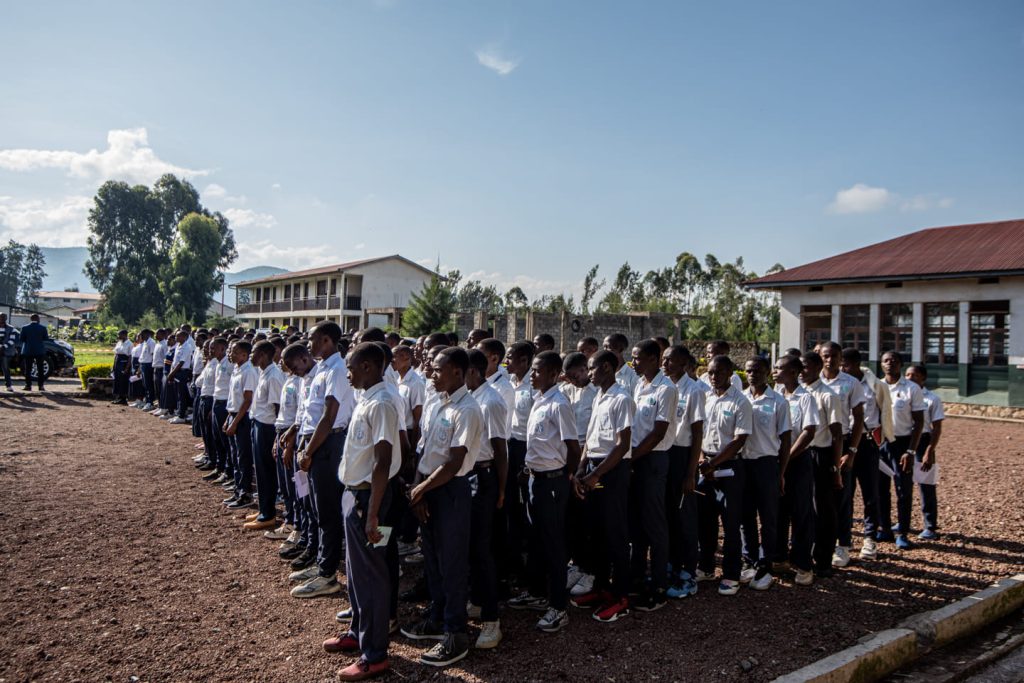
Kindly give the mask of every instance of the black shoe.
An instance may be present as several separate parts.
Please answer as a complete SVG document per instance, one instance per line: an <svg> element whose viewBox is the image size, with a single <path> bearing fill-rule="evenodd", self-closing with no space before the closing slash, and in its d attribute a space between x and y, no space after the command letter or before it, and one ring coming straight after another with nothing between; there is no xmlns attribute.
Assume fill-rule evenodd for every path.
<svg viewBox="0 0 1024 683"><path fill-rule="evenodd" d="M445 633L443 640L426 652L422 654L419 661L423 664L438 667L447 666L463 659L467 656L469 649L468 636L463 633Z"/></svg>
<svg viewBox="0 0 1024 683"><path fill-rule="evenodd" d="M649 590L630 602L631 607L640 611L647 612L655 611L663 607L667 604L665 593L663 591Z"/></svg>
<svg viewBox="0 0 1024 683"><path fill-rule="evenodd" d="M415 640L436 640L441 641L451 634L446 634L440 625L425 618L413 624L401 627L400 632L406 637Z"/></svg>
<svg viewBox="0 0 1024 683"><path fill-rule="evenodd" d="M400 597L400 601L405 602L422 602L429 599L429 591L424 581L418 581L413 587L401 593Z"/></svg>
<svg viewBox="0 0 1024 683"><path fill-rule="evenodd" d="M234 502L227 504L228 509L240 509L252 507L254 503L252 496L248 494L240 494Z"/></svg>
<svg viewBox="0 0 1024 683"><path fill-rule="evenodd" d="M294 571L298 571L307 567L315 561L316 557L316 551L307 548L297 557L291 561L290 566Z"/></svg>
<svg viewBox="0 0 1024 683"><path fill-rule="evenodd" d="M304 545L296 544L280 550L279 553L279 557L284 560L292 560L299 557L305 552L306 548Z"/></svg>
<svg viewBox="0 0 1024 683"><path fill-rule="evenodd" d="M216 471L216 466L214 462L208 461L201 461L197 469L201 471Z"/></svg>
<svg viewBox="0 0 1024 683"><path fill-rule="evenodd" d="M228 505L237 501L239 497L237 493L236 493L227 498L221 501L223 505Z"/></svg>
<svg viewBox="0 0 1024 683"><path fill-rule="evenodd" d="M816 578L827 579L825 578L830 578L835 574L831 568L823 568L821 569L815 569L814 574Z"/></svg>
<svg viewBox="0 0 1024 683"><path fill-rule="evenodd" d="M214 467L208 469L212 470L202 477L203 480L210 481L214 480L218 478L222 475L222 472Z"/></svg>

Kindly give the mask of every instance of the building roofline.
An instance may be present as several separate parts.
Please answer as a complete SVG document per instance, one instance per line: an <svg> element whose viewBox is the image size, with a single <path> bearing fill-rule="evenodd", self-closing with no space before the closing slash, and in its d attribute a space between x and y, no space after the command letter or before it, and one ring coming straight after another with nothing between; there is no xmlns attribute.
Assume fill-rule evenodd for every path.
<svg viewBox="0 0 1024 683"><path fill-rule="evenodd" d="M858 278L820 279L812 279L788 281L777 281L761 282L757 280L746 281L742 284L747 289L777 290L795 287L808 286L842 285L916 281L954 280L981 277L1018 276L1024 275L1024 270L995 270L946 273L912 274L877 276Z"/></svg>
<svg viewBox="0 0 1024 683"><path fill-rule="evenodd" d="M243 281L227 286L234 289L249 287L262 284L319 275L325 275L349 270L378 262L394 259L399 260L422 271L431 275L436 275L435 271L411 260L399 254L393 254L384 256L312 268L281 273L261 278Z"/></svg>

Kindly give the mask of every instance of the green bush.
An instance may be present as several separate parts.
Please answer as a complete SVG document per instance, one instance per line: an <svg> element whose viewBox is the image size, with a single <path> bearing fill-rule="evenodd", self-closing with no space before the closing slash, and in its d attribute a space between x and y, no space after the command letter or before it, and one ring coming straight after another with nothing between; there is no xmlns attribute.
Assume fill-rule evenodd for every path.
<svg viewBox="0 0 1024 683"><path fill-rule="evenodd" d="M106 363L96 363L78 367L78 372L83 390L88 388L88 379L94 377L108 378L111 374L113 370L112 364Z"/></svg>

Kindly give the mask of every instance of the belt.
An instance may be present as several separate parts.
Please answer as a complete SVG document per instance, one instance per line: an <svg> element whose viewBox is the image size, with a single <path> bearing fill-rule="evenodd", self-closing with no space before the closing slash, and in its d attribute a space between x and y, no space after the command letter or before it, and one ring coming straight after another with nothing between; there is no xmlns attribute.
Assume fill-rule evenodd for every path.
<svg viewBox="0 0 1024 683"><path fill-rule="evenodd" d="M362 491L371 489L371 484L368 482L364 482L356 485L346 485L346 489L350 491Z"/></svg>
<svg viewBox="0 0 1024 683"><path fill-rule="evenodd" d="M346 426L335 428L330 431L330 434L338 434L346 431L347 429L347 424Z"/></svg>
<svg viewBox="0 0 1024 683"><path fill-rule="evenodd" d="M490 471L493 467L493 461L489 461L475 464L472 471Z"/></svg>
<svg viewBox="0 0 1024 683"><path fill-rule="evenodd" d="M565 476L565 472L564 469L558 469L540 472L528 468L529 474L537 478L553 479L561 476Z"/></svg>

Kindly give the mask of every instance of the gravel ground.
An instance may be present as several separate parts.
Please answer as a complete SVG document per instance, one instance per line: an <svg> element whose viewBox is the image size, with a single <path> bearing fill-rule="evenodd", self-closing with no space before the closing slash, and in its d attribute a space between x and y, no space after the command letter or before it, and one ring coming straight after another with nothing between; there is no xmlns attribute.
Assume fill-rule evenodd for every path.
<svg viewBox="0 0 1024 683"><path fill-rule="evenodd" d="M338 596L303 602L287 596L286 566L276 558L276 543L240 529L240 516L221 512L219 491L199 480L189 462L195 441L185 427L172 426L129 409L88 401L73 394L76 382L59 381L49 395L0 394L0 421L7 437L0 449L0 546L3 582L0 591L0 681L309 681L330 680L349 658L324 654L319 643L338 631L332 615L347 603ZM532 630L535 614L506 612L502 621L506 639L498 650L476 654L442 673L416 664L421 648L399 637L392 645L392 676L410 680L516 681L590 680L768 680L849 645L865 634L888 627L910 613L937 607L1021 570L1024 559L1024 425L951 418L943 436L940 496L941 540L900 555L888 544L870 566L856 563L833 578L803 589L786 580L763 594L743 589L737 597L722 597L704 588L695 598L606 626L573 609L569 628L553 636Z"/></svg>

